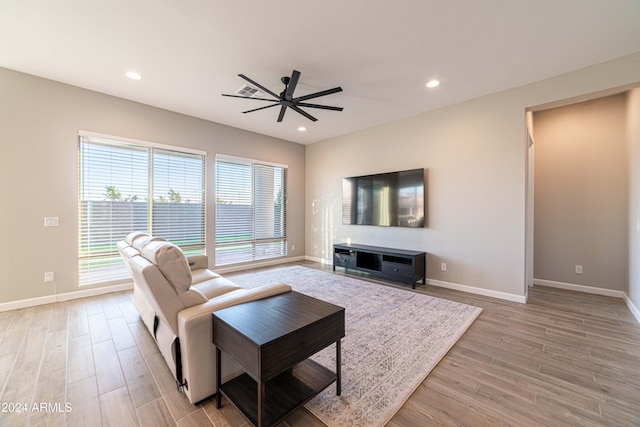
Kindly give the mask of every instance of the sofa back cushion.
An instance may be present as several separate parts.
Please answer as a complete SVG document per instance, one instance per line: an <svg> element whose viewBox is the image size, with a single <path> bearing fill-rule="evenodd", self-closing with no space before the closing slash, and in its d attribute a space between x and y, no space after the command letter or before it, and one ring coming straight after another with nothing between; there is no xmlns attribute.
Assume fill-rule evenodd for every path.
<svg viewBox="0 0 640 427"><path fill-rule="evenodd" d="M146 233L138 231L135 231L130 233L125 237L125 241L131 246L133 246L133 244L134 240L140 237L146 236L150 236Z"/></svg>
<svg viewBox="0 0 640 427"><path fill-rule="evenodd" d="M169 242L163 241L150 241L143 247L141 252L143 256L158 267L167 280L179 295L187 291L191 285L191 271L185 256L180 248Z"/></svg>
<svg viewBox="0 0 640 427"><path fill-rule="evenodd" d="M166 241L164 238L160 237L156 237L145 234L142 234L134 239L133 242L132 246L136 249L142 252L142 250L149 242L158 241Z"/></svg>
<svg viewBox="0 0 640 427"><path fill-rule="evenodd" d="M118 247L121 254L123 258L127 263L130 258L131 258L135 256L139 256L140 252L136 249L131 246L126 245L122 245L122 247L118 246Z"/></svg>
<svg viewBox="0 0 640 427"><path fill-rule="evenodd" d="M147 301L154 316L158 317L161 323L167 324L176 336L178 332L177 325L177 314L185 307L173 288L166 279L157 266L143 256L137 256L130 259L132 274L134 279L135 285Z"/></svg>

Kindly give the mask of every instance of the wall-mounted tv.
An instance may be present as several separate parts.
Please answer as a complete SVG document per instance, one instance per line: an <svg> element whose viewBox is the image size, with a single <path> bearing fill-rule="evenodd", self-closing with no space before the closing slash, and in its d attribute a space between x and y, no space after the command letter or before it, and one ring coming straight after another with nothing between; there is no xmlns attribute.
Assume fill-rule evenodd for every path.
<svg viewBox="0 0 640 427"><path fill-rule="evenodd" d="M393 226L419 228L424 227L425 219L424 176L424 169L409 170L354 177L343 178L343 209L342 214L343 224L358 225Z"/></svg>

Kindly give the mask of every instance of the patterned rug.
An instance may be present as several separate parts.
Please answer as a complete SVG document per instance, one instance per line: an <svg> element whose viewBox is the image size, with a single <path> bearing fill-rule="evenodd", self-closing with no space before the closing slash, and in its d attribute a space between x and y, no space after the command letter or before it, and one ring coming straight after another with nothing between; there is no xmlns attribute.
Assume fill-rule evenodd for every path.
<svg viewBox="0 0 640 427"><path fill-rule="evenodd" d="M386 424L479 315L482 309L413 292L368 282L361 280L299 266L289 266L266 271L226 275L234 282L244 287L253 287L272 282L288 283L294 290L340 306L345 308L346 335L342 342L342 395L336 397L334 385L329 387L305 405L307 409L329 426L382 426ZM335 369L335 344L312 356L314 360L333 370Z"/></svg>

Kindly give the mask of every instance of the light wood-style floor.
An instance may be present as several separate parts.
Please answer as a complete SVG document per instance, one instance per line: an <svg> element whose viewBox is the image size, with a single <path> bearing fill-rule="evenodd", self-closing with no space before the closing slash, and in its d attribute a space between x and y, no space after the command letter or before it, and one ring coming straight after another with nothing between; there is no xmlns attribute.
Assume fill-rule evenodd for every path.
<svg viewBox="0 0 640 427"><path fill-rule="evenodd" d="M450 426L640 426L640 327L622 300L618 299L536 286L530 290L529 303L524 305L428 286L418 286L417 292L482 307L482 314L389 423L390 427L445 425ZM150 335L138 318L130 291L0 313L0 426L174 426L246 426L245 421L228 402L218 411L212 398L194 407L176 389L173 380ZM290 416L284 424L293 427L323 425L303 409ZM310 261L297 264L323 269L328 269Z"/></svg>

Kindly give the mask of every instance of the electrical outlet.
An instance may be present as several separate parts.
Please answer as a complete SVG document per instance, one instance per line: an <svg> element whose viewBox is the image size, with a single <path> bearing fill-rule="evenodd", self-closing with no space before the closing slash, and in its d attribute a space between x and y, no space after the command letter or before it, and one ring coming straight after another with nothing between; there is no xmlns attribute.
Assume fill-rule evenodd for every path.
<svg viewBox="0 0 640 427"><path fill-rule="evenodd" d="M296 247L294 246L296 245L291 245L291 251L294 252Z"/></svg>
<svg viewBox="0 0 640 427"><path fill-rule="evenodd" d="M583 272L583 266L581 265L575 265L575 273L578 274L582 274Z"/></svg>
<svg viewBox="0 0 640 427"><path fill-rule="evenodd" d="M44 217L44 226L47 227L55 227L59 226L59 218L57 217Z"/></svg>
<svg viewBox="0 0 640 427"><path fill-rule="evenodd" d="M54 280L54 272L45 272L44 275L44 281L45 283L49 282L53 282Z"/></svg>
<svg viewBox="0 0 640 427"><path fill-rule="evenodd" d="M447 271L447 264L443 262L442 261L440 268L441 266L441 271Z"/></svg>

